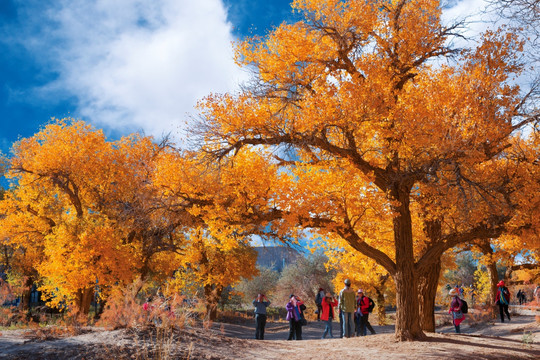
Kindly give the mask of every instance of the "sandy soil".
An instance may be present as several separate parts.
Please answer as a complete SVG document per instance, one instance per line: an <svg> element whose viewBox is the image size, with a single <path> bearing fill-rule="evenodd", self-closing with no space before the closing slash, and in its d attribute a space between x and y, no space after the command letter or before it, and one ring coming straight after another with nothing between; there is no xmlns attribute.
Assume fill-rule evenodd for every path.
<svg viewBox="0 0 540 360"><path fill-rule="evenodd" d="M243 324L214 323L211 329L190 328L155 334L155 330L119 330L111 331L100 328L86 328L81 335L62 337L46 331L17 330L1 331L0 336L0 359L193 359L259 359L263 360L289 358L296 359L344 358L353 359L446 359L451 357L455 359L540 359L540 325L532 315L514 317L510 323L489 322L470 326L465 322L462 326L462 334L455 334L451 325L438 328L436 334L428 334L428 340L421 342L395 342L393 334L393 326L373 326L378 334L346 339L320 339L324 328L323 322L310 322L303 330L303 341L287 341L288 324L283 322L268 322L264 341L254 340L254 326L251 322ZM334 323L334 336L339 336L338 324Z"/></svg>

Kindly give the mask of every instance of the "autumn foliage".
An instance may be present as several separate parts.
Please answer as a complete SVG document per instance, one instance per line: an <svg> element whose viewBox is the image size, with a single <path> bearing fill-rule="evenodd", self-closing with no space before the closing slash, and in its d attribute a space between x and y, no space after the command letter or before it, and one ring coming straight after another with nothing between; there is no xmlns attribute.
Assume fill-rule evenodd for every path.
<svg viewBox="0 0 540 360"><path fill-rule="evenodd" d="M95 289L99 289L99 296L104 300L114 288L127 286L137 280L150 280L163 283L187 268L199 285L214 287L221 289L255 273L254 264L256 256L251 249L246 248L244 236L233 236L222 227L216 230L216 212L205 209L214 203L213 195L205 195L207 187L216 187L220 180L213 172L196 167L196 160L181 156L170 147L155 144L151 139L134 135L114 142L107 141L103 133L80 121L58 120L46 126L33 137L22 140L14 146L8 175L13 184L1 204L3 246L11 252L9 259L11 273L25 276L29 285L37 283L48 299L49 305L62 307L73 304L84 313L88 312ZM196 234L204 233L216 242L203 246ZM206 171L209 183L204 183L202 174ZM207 297L215 306L216 298ZM226 264L222 258L233 258Z"/></svg>
<svg viewBox="0 0 540 360"><path fill-rule="evenodd" d="M250 148L267 149L268 168L281 167L274 178L285 185L276 188L267 209L267 216L273 216L277 231L295 228L314 229L331 241L336 236L346 241L351 247L374 260L392 276L396 289L397 316L396 333L398 340L423 338L422 328L433 331L433 307L442 253L454 246L481 238L497 238L512 222L519 201L520 161L512 155L515 144L522 143L518 131L536 120L536 115L527 115L521 111L527 100L512 81L522 70L518 57L523 45L516 35L503 29L486 32L475 47L458 51L450 46L461 24L447 25L441 22L440 1L423 0L409 1L319 1L297 0L293 5L305 18L293 24L283 24L263 39L249 39L238 45L237 59L240 64L254 69L252 86L237 94L210 95L199 105L205 120L201 126L205 150L217 159L232 159ZM537 178L537 169L528 174Z"/></svg>
<svg viewBox="0 0 540 360"><path fill-rule="evenodd" d="M459 246L494 247L511 262L518 255L538 264L539 154L538 115L530 93L524 93L514 80L524 70L519 58L524 44L512 29L487 30L473 46L459 50L451 46L463 24L443 24L439 0L358 1L297 0L292 4L303 20L278 26L264 38L249 38L236 45L237 64L253 71L253 80L237 93L211 94L199 103L201 123L194 124L191 134L200 141L197 151L180 151L168 143L137 135L109 142L102 132L80 121L57 120L44 127L37 135L15 143L7 174L13 183L1 204L2 244L10 249L10 267L46 292L52 305L75 304L85 312L96 285L104 298L116 287L150 279L179 293L194 285L204 288L208 314L213 313L222 288L257 274L250 236L254 235L293 245L309 234L326 250L330 266L340 271L337 282L347 275L377 294L393 293L397 307L396 336L399 340L423 339L425 331L435 331L434 304L445 252Z"/></svg>

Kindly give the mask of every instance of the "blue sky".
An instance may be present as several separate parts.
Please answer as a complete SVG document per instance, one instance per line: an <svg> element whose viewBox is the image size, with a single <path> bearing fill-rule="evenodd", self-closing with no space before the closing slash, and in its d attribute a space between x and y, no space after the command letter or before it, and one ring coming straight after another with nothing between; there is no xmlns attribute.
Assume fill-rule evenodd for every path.
<svg viewBox="0 0 540 360"><path fill-rule="evenodd" d="M212 92L234 91L245 78L247 73L236 67L232 60L232 42L247 35L264 35L272 27L292 18L289 0L0 0L0 151L7 155L13 142L19 138L31 136L52 118L72 117L84 120L104 130L112 138L138 131L158 137L169 132L175 138L180 139L189 114L195 114L193 107L196 101ZM457 17L480 8L483 0L451 0L447 17Z"/></svg>
<svg viewBox="0 0 540 360"><path fill-rule="evenodd" d="M115 137L135 131L140 131L157 137L169 132L176 133L181 130L187 113L193 113L193 103L211 92L221 92L236 88L246 75L233 64L231 41L247 35L264 34L269 27L277 25L290 15L290 0L255 1L250 0L0 0L0 150L7 154L12 143L20 137L31 136L52 117L62 118L68 116L80 118L106 130L110 136Z"/></svg>

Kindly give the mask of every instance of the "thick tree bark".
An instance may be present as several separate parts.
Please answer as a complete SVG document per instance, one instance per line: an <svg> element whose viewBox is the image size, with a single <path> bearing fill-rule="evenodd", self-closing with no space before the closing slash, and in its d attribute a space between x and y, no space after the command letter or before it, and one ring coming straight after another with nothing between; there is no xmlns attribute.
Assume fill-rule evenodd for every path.
<svg viewBox="0 0 540 360"><path fill-rule="evenodd" d="M488 240L483 240L485 241L480 242L479 246L484 255L489 259L486 266L490 277L490 297L486 304L492 315L492 317L496 317L496 309L495 300L497 291L498 275L496 264L494 257L494 253L490 243Z"/></svg>
<svg viewBox="0 0 540 360"><path fill-rule="evenodd" d="M489 298L487 304L492 313L492 316L495 317L496 315L495 300L497 291L498 275L496 264L496 263L491 256L488 264L487 267L490 277L490 289L491 287L490 296L490 300Z"/></svg>
<svg viewBox="0 0 540 360"><path fill-rule="evenodd" d="M425 269L423 273L419 275L418 286L418 294L420 317L420 323L423 330L430 332L435 332L435 318L434 314L435 308L435 301L441 268L441 263L440 258L434 260L434 262L432 266Z"/></svg>
<svg viewBox="0 0 540 360"><path fill-rule="evenodd" d="M79 314L88 315L93 297L94 295L94 287L88 287L90 288L80 289L77 293L77 300L76 304L78 311Z"/></svg>
<svg viewBox="0 0 540 360"><path fill-rule="evenodd" d="M210 285L204 285L204 291L206 306L206 319L212 321L216 320L217 316L218 303L222 293L223 288Z"/></svg>
<svg viewBox="0 0 540 360"><path fill-rule="evenodd" d="M397 309L396 316L395 333L397 340L401 341L425 339L425 335L422 330L420 324L419 307L417 303L418 299L418 293L413 246L412 223L409 205L410 199L410 189L406 186L393 188L392 196L401 203L394 209L397 213L394 219L394 242L396 254L396 271L392 275L394 279L396 287L396 301Z"/></svg>
<svg viewBox="0 0 540 360"><path fill-rule="evenodd" d="M386 319L385 301L384 292L380 290L377 288L375 288L376 293L377 297L376 296L377 301L376 302L377 306L378 324L381 325L386 325L387 320Z"/></svg>
<svg viewBox="0 0 540 360"><path fill-rule="evenodd" d="M418 295L421 327L424 331L435 332L435 318L434 314L435 308L435 301L441 268L441 258L444 248L440 246L432 246L430 249L433 256L421 259L417 265L418 287ZM432 244L440 244L442 236L442 226L440 220L429 220L424 222L424 232Z"/></svg>
<svg viewBox="0 0 540 360"><path fill-rule="evenodd" d="M28 277L25 282L25 286L24 290L21 295L21 301L19 307L20 305L21 310L30 310L30 298L33 285L34 281L32 277Z"/></svg>

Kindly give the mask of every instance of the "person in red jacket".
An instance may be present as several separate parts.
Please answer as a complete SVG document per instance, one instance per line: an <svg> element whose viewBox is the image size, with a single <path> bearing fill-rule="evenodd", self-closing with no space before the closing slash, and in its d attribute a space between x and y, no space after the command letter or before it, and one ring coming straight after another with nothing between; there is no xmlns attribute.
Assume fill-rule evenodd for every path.
<svg viewBox="0 0 540 360"><path fill-rule="evenodd" d="M459 291L455 288L450 290L448 295L452 297L450 304L449 313L452 314L453 322L455 329L455 333L460 333L460 325L462 321L466 318L461 309L462 307L462 302L459 296Z"/></svg>
<svg viewBox="0 0 540 360"><path fill-rule="evenodd" d="M369 298L363 294L363 290L359 289L357 293L357 309L356 313L357 321L356 336L363 336L367 335L367 330L368 328L372 335L376 333L370 324L368 319L369 317Z"/></svg>
<svg viewBox="0 0 540 360"><path fill-rule="evenodd" d="M500 312L501 322L504 322L504 314L506 314L508 318L508 321L510 321L510 316L509 312L508 307L510 300L510 293L508 289L505 285L504 281L501 280L497 285L498 288L496 296L495 302L499 307Z"/></svg>
<svg viewBox="0 0 540 360"><path fill-rule="evenodd" d="M338 301L334 298L330 292L327 292L321 302L322 308L321 320L325 321L326 325L322 338L325 339L328 333L332 339L333 338L332 329L332 322L335 317L334 307L338 305Z"/></svg>

